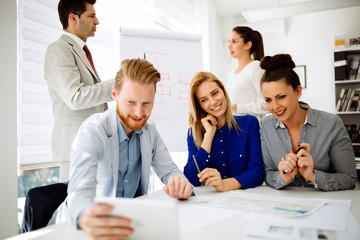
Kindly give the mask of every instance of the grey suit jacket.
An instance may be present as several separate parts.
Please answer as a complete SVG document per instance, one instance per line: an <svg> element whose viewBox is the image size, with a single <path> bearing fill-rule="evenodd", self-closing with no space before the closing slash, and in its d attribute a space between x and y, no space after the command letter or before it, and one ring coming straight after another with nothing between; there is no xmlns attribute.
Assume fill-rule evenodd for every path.
<svg viewBox="0 0 360 240"><path fill-rule="evenodd" d="M94 204L94 198L97 196L106 196L115 197L118 179L119 155L118 128L117 122L116 106L103 113L91 115L81 126L75 139L70 153L71 163L71 171L67 198L61 206L58 212L57 223L69 220L69 214L72 215L70 219L75 220L79 214L86 208ZM140 137L141 161L141 183L140 190L142 194L148 194L150 173L150 167L152 166L156 173L164 184L166 184L170 176L179 176L186 179L173 161L154 124L146 123L143 129L143 133Z"/></svg>
<svg viewBox="0 0 360 240"><path fill-rule="evenodd" d="M66 35L62 35L57 41L48 46L45 57L44 70L44 76L48 83L49 92L53 107L54 123L52 138L52 150L53 160L58 162L69 161L69 151L74 138L82 122L92 114L104 111L104 103L111 100L111 89L114 84L114 80L101 82L98 74L94 72L84 52L73 39Z"/></svg>

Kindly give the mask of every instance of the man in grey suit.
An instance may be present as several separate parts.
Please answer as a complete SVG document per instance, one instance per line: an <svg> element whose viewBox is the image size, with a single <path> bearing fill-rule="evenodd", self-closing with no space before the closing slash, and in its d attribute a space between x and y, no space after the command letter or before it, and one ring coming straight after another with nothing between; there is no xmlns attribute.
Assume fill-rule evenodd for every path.
<svg viewBox="0 0 360 240"><path fill-rule="evenodd" d="M52 151L53 161L60 163L60 181L67 181L69 174L69 151L74 138L82 122L92 114L96 113L103 112L107 102L111 100L111 88L114 84L114 80L106 81L101 81L92 61L90 52L83 49L86 43L88 37L94 36L99 20L96 18L94 6L96 0L60 0L58 6L59 17L63 27L64 33L57 41L48 46L45 57L44 70L44 76L48 83L49 92L53 107L54 123L52 137Z"/></svg>
<svg viewBox="0 0 360 240"><path fill-rule="evenodd" d="M148 122L155 101L156 84L160 79L160 73L147 61L143 59L130 59L122 62L122 66L115 79L115 84L112 90L112 96L117 105L103 113L94 114L82 124L75 138L70 154L71 164L70 179L68 189L68 195L57 211L56 222L71 221L90 235L94 240L100 237L112 239L126 238L133 233L130 219L108 215L113 207L103 204L94 204L95 197L121 197L132 198L148 193L149 188L150 168L151 166L164 184L164 191L171 197L179 199L188 199L192 192L192 186L186 178L173 162L166 147L153 123Z"/></svg>

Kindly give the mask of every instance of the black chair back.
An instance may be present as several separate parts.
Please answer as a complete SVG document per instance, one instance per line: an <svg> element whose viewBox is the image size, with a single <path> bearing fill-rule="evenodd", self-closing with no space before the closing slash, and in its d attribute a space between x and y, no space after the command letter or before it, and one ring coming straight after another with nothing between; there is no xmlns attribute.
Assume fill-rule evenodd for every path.
<svg viewBox="0 0 360 240"><path fill-rule="evenodd" d="M54 212L65 199L67 195L67 189L68 183L58 183L49 185L38 187L30 189L26 197L23 220L22 224L21 233L23 233L38 229L46 226L51 218Z"/></svg>

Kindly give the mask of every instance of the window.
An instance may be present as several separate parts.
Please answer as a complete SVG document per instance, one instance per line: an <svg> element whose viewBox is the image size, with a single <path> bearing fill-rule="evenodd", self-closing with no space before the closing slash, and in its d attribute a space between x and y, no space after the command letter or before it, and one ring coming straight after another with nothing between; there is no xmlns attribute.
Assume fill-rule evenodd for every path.
<svg viewBox="0 0 360 240"><path fill-rule="evenodd" d="M63 31L58 16L57 8L58 0L18 0L18 150L20 175L19 180L19 197L24 197L30 188L40 185L44 185L58 181L58 169L59 163L52 161L51 150L51 139L53 122L52 105L48 92L47 84L43 76L43 70L44 56L48 45L58 39ZM98 0L95 7L100 24L97 29L96 36L89 39L87 43L92 53L95 65L102 80L114 78L120 64L119 54L119 27L139 28L159 30L165 30L195 33L195 4L193 0L173 0L169 1L149 0L139 0L135 1L129 0ZM35 177L40 171L43 175L50 174L46 181L40 181ZM176 153L172 153L175 158Z"/></svg>
<svg viewBox="0 0 360 240"><path fill-rule="evenodd" d="M51 150L50 146L53 121L51 100L48 94L47 84L43 76L43 69L44 57L47 46L58 39L62 32L62 27L58 18L57 8L58 0L19 0L18 5L18 66L18 83L19 149L19 161L21 169L27 169L27 166L36 164L40 167L45 166L57 166L51 159ZM193 1L187 0L160 1L156 0L121 1L113 0L104 0L96 2L95 7L100 24L95 37L89 38L88 43L91 49L96 67L102 79L106 80L114 77L120 64L119 53L119 26L138 28L179 31L194 33L195 7ZM169 22L163 19L175 19Z"/></svg>

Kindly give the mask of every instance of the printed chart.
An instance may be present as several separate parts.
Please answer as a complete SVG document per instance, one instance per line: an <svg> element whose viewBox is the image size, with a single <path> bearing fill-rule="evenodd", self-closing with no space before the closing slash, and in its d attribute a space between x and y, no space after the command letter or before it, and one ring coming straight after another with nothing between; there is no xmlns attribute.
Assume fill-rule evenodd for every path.
<svg viewBox="0 0 360 240"><path fill-rule="evenodd" d="M274 199L266 196L249 194L243 193L231 193L210 199L206 201L201 201L200 203L216 207L230 208L231 209L248 212L253 212L257 213L274 215L280 217L298 217L307 215L313 213L326 204L326 202L321 200L293 199L289 198Z"/></svg>

